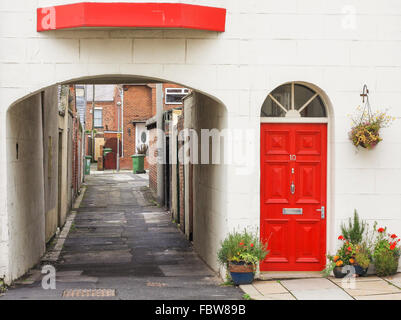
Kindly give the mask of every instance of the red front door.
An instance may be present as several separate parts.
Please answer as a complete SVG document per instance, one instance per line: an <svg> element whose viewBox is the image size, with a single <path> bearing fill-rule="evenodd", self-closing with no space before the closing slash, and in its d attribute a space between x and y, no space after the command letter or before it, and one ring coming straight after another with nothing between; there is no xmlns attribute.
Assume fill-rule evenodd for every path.
<svg viewBox="0 0 401 320"><path fill-rule="evenodd" d="M319 271L325 268L326 236L326 221L327 217L326 204L327 124L261 124L261 239L269 242L270 253L260 266L262 271Z"/></svg>

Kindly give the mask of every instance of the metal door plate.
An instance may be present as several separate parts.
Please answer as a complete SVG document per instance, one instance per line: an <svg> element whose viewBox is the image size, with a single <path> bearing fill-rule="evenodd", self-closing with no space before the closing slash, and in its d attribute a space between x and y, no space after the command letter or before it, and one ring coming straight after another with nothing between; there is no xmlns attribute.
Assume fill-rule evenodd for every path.
<svg viewBox="0 0 401 320"><path fill-rule="evenodd" d="M303 213L303 209L301 208L283 208L283 212L282 210L283 215L302 215Z"/></svg>

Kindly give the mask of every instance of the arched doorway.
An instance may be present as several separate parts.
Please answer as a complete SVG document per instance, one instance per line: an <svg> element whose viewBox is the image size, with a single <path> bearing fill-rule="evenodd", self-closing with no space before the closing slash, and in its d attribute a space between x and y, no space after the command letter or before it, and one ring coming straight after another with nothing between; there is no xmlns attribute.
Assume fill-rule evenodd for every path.
<svg viewBox="0 0 401 320"><path fill-rule="evenodd" d="M65 224L65 216L56 221L58 188L56 181L58 177L57 162L59 151L57 96L57 84L40 89L14 102L8 109L6 122L7 154L7 215L9 219L7 227L9 253L6 268L6 281L9 282L23 275L28 269L36 264L45 251L47 242L54 234L54 229ZM223 225L225 217L225 208L222 202L214 201L216 190L224 190L226 181L215 177L226 177L226 166L216 164L211 171L209 165L196 165L189 171L187 167L183 168L182 181L191 181L194 196L192 200L183 199L180 211L184 218L183 223L191 219L193 232L193 245L199 254L214 270L218 270L216 254L220 240L212 231L212 225ZM228 116L226 106L217 98L189 85L184 87L192 90L192 99L184 105L194 112L188 127L200 133L201 129L217 129L221 131L227 127ZM177 82L143 76L115 75L98 75L100 76L78 78L59 83L63 85L102 84L156 84L167 83L177 84ZM56 218L51 221L51 231L46 236L46 223L50 221L49 216ZM51 187L46 187L50 180L52 181ZM215 212L222 212L217 216ZM66 181L72 180L66 177Z"/></svg>
<svg viewBox="0 0 401 320"><path fill-rule="evenodd" d="M291 82L278 87L269 94L262 107L261 114L261 215L261 238L269 243L270 254L261 264L261 271L321 271L325 266L327 223L327 160L328 112L322 96L315 90L303 83Z"/></svg>

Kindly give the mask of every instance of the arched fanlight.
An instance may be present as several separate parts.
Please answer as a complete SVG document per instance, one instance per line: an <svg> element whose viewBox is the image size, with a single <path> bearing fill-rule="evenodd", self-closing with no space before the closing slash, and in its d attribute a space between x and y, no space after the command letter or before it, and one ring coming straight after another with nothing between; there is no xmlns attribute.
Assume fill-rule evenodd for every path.
<svg viewBox="0 0 401 320"><path fill-rule="evenodd" d="M261 113L261 117L289 117L293 118L308 117L327 117L327 114L325 106L319 94L310 88L304 85L293 82L292 83L286 84L279 87L269 94L262 107Z"/></svg>

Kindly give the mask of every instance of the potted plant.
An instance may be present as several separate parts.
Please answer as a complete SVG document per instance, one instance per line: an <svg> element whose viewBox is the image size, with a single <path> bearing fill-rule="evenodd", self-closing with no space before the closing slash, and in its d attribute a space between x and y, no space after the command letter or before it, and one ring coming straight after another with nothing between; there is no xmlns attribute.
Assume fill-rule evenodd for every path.
<svg viewBox="0 0 401 320"><path fill-rule="evenodd" d="M342 243L335 256L328 255L328 260L330 261L323 273L327 276L333 271L335 278L344 278L351 268L344 269L345 266L350 266L354 267L355 274L359 276L363 276L367 274L367 271L371 261L371 256L369 246L364 237L367 225L364 221L360 219L356 209L354 212L354 216L348 220L348 224L341 224L341 228L342 234L338 238Z"/></svg>
<svg viewBox="0 0 401 320"><path fill-rule="evenodd" d="M268 253L267 247L267 243L265 244L260 241L258 235L245 230L242 232L235 231L229 234L221 244L221 248L218 252L218 259L220 263L226 266L235 285L248 284L252 283L257 264L264 259Z"/></svg>
<svg viewBox="0 0 401 320"><path fill-rule="evenodd" d="M378 228L377 231L377 237L374 246L373 258L377 276L387 276L395 274L397 272L401 250L399 245L400 241L399 237L395 234L387 233L387 228Z"/></svg>
<svg viewBox="0 0 401 320"><path fill-rule="evenodd" d="M356 274L360 276L366 276L369 267L371 262L370 252L365 248L367 247L363 247L355 253L355 263L354 265Z"/></svg>
<svg viewBox="0 0 401 320"><path fill-rule="evenodd" d="M353 218L349 218L348 223L349 224L342 223L341 226L341 230L343 238L356 245L362 243L363 239L363 236L366 229L366 224L367 223L360 219L357 211L355 208Z"/></svg>
<svg viewBox="0 0 401 320"><path fill-rule="evenodd" d="M350 242L354 247L354 254L352 257L351 264L355 269L355 273L360 276L365 276L371 261L371 256L368 244L364 238L365 232L367 229L367 223L359 218L357 210L355 208L353 218L349 218L348 224L341 224L341 228L342 234L344 239Z"/></svg>
<svg viewBox="0 0 401 320"><path fill-rule="evenodd" d="M368 149L374 148L382 139L380 136L380 129L387 127L396 119L390 116L385 112L376 111L375 113L372 113L369 102L369 92L365 84L363 91L362 97L365 104L364 108L358 107L355 115L351 117L352 123L352 127L349 133L349 137L355 147L360 147Z"/></svg>
<svg viewBox="0 0 401 320"><path fill-rule="evenodd" d="M328 255L327 257L330 262L326 267L326 269L322 272L327 276L333 271L334 276L337 278L342 278L346 276L348 272L344 272L344 266L355 265L355 254L356 250L354 245L347 240L341 235L337 238L343 242L342 246L339 248L334 256Z"/></svg>

